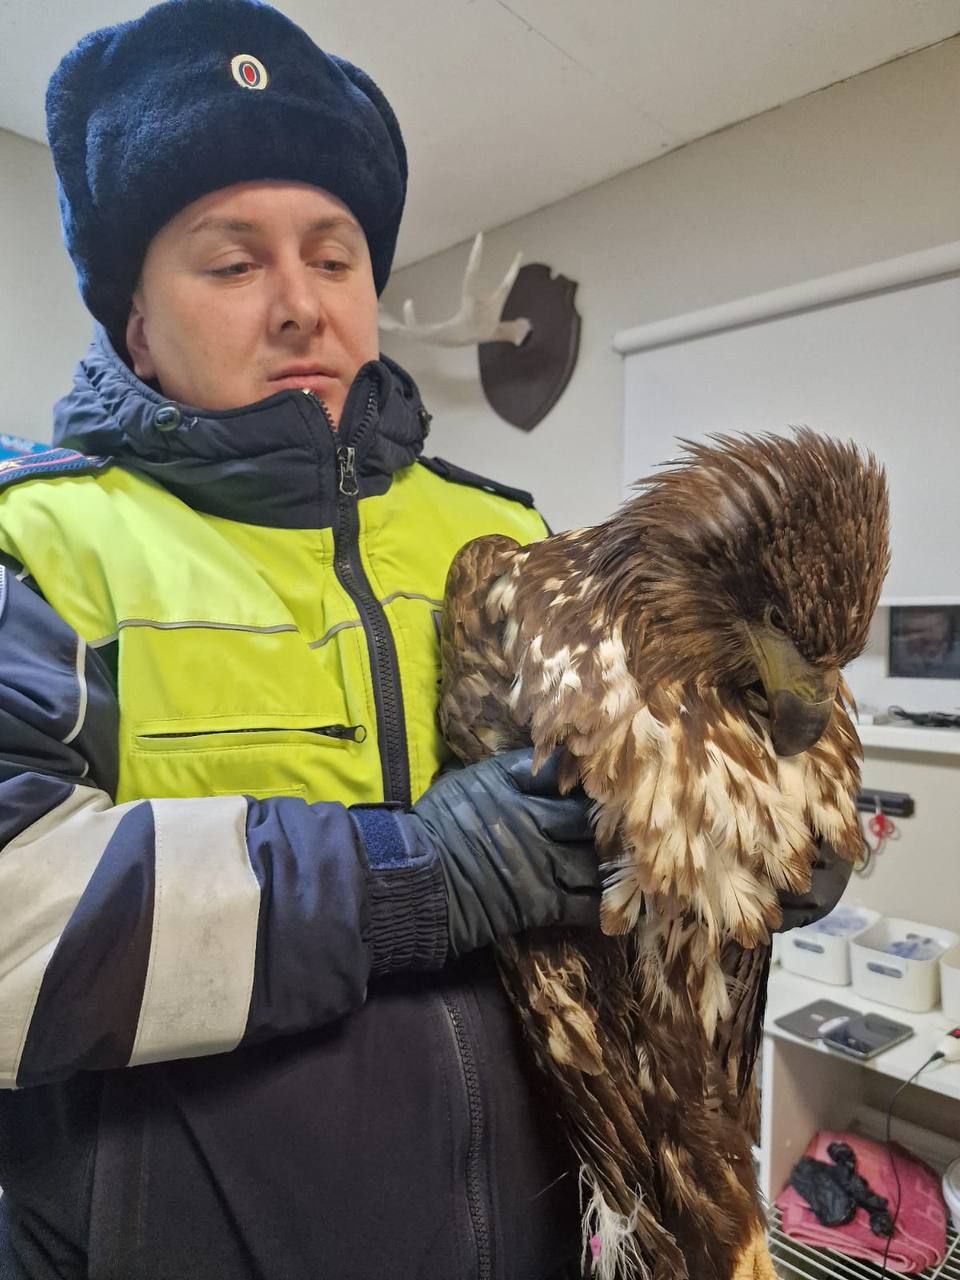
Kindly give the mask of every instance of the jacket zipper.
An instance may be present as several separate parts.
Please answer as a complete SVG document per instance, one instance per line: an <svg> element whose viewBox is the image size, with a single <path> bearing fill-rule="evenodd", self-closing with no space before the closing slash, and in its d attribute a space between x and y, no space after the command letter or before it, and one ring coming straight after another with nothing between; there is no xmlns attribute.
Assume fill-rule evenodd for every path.
<svg viewBox="0 0 960 1280"><path fill-rule="evenodd" d="M338 487L334 528L334 568L338 581L357 607L367 643L376 712L384 797L384 801L409 805L411 797L403 702L396 649L383 608L370 588L360 557L359 544L358 478L356 468L356 445L338 445L336 449ZM352 435L358 444L373 424L377 408L377 396L371 391L361 423ZM321 400L308 390L305 395L321 410L336 442L338 437L329 413Z"/></svg>
<svg viewBox="0 0 960 1280"><path fill-rule="evenodd" d="M481 1176L481 1156L484 1127L479 1078L462 1012L451 997L444 995L443 1000L450 1019L462 1069L469 1110L470 1132L466 1163L466 1180L468 1207L477 1251L477 1280L492 1280L493 1273L491 1243Z"/></svg>
<svg viewBox="0 0 960 1280"><path fill-rule="evenodd" d="M355 445L336 444L338 488L334 529L334 566L337 578L358 609L367 642L374 693L383 779L384 801L409 805L411 797L402 694L395 646L383 608L371 590L359 555L359 485L356 467L357 445L372 425L377 407L376 396L371 392L361 423L352 435ZM477 1253L477 1280L492 1280L493 1270L491 1242L481 1172L484 1125L479 1076L462 1011L453 1000L443 996L453 1033L467 1096L470 1132L466 1163L466 1180L468 1207ZM336 441L337 433L324 403L310 391L305 393L321 410Z"/></svg>
<svg viewBox="0 0 960 1280"><path fill-rule="evenodd" d="M149 733L136 735L140 738L152 740L209 737L225 734L254 733L299 732L360 743L366 740L366 731L364 725L353 725L334 724L318 727L303 727L291 726L204 730L180 732Z"/></svg>

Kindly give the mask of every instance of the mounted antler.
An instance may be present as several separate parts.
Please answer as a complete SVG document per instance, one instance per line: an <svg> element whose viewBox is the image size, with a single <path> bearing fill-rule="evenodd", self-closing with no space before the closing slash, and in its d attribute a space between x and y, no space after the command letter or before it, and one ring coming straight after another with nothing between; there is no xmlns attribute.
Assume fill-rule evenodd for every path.
<svg viewBox="0 0 960 1280"><path fill-rule="evenodd" d="M473 244L464 277L460 309L454 316L444 322L421 324L416 321L413 301L407 298L403 307L403 322L380 309L380 327L386 332L400 332L427 343L448 347L467 346L490 342L509 342L519 347L531 332L532 324L527 319L501 320L502 310L519 272L522 254L518 252L501 284L487 297L478 296L477 281L482 253L483 235L478 233Z"/></svg>

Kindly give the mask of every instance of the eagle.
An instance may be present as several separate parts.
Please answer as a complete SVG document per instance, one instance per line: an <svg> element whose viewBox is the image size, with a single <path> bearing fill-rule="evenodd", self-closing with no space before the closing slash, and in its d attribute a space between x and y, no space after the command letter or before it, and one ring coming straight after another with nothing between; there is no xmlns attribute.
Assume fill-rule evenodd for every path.
<svg viewBox="0 0 960 1280"><path fill-rule="evenodd" d="M681 458L637 483L635 494L607 521L523 546L502 534L478 538L461 548L449 569L441 621L440 730L463 763L531 744L537 770L551 757L564 792L580 787L591 802L603 880L600 931L546 929L499 945L500 975L580 1166L584 1240L601 1280L735 1280L772 1276L751 1153L757 1103L752 1076L760 1042L772 933L781 922L778 892L805 893L822 843L853 862L863 850L856 803L862 754L841 669L863 650L889 562L887 485L883 468L856 446L799 427L788 436L732 434L682 442Z"/></svg>

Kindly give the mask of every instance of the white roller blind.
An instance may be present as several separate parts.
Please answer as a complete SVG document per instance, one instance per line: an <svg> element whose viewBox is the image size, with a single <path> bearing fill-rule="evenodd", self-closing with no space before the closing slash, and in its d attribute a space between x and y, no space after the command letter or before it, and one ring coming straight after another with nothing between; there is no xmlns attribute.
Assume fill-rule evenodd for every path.
<svg viewBox="0 0 960 1280"><path fill-rule="evenodd" d="M689 316L619 334L616 345L625 354L625 485L677 454L677 437L697 438L716 431L785 431L795 423L854 440L873 450L889 469L892 515L892 564L884 599L960 598L960 244ZM913 283L900 283L904 278L937 270L942 274ZM862 296L893 281L897 286Z"/></svg>

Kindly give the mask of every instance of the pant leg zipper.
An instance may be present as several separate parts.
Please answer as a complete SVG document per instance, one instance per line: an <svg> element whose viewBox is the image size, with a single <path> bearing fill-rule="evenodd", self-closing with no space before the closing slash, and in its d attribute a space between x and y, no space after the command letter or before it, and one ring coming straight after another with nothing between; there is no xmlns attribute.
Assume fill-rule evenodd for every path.
<svg viewBox="0 0 960 1280"><path fill-rule="evenodd" d="M478 1071L467 1033L462 1012L453 999L445 995L443 999L451 1024L463 1074L469 1112L470 1130L466 1164L467 1199L477 1254L477 1280L493 1280L493 1263L486 1201L481 1173L482 1149L484 1135L483 1114Z"/></svg>

